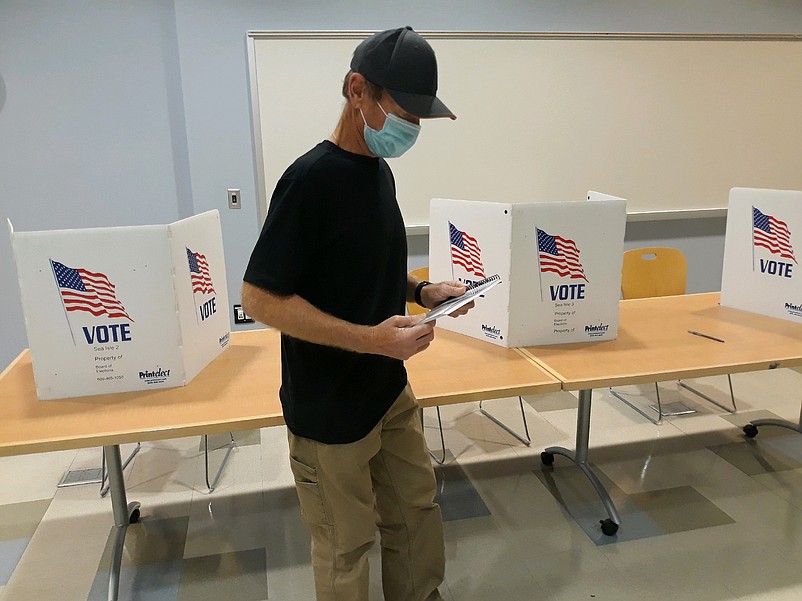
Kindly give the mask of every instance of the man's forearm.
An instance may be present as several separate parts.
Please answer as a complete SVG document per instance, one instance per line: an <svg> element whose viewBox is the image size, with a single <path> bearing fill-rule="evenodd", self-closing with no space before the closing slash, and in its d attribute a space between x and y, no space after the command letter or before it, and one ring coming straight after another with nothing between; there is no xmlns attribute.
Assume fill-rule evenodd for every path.
<svg viewBox="0 0 802 601"><path fill-rule="evenodd" d="M361 353L373 353L372 329L367 326L357 325L335 317L320 310L298 295L283 296L278 295L244 282L242 289L242 300L243 308L248 315L260 322L275 328L290 336L313 343L340 348Z"/></svg>

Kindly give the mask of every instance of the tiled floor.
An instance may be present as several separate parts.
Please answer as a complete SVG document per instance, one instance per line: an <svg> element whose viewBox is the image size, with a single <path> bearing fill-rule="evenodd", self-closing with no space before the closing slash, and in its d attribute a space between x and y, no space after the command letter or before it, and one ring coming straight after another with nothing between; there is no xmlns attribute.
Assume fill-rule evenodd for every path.
<svg viewBox="0 0 802 601"><path fill-rule="evenodd" d="M590 459L621 513L623 523L616 537L602 536L597 522L606 515L587 479L562 456L550 467L541 466L538 453L548 445L573 447L577 399L567 392L528 398L525 407L533 446L526 448L478 412L476 403L442 408L448 461L437 469L440 500L446 524L448 566L442 593L446 601L703 600L797 601L802 595L802 435L764 426L755 440L745 439L739 428L751 418L773 416L797 420L802 400L802 375L785 370L733 376L740 410L733 416L664 384L663 401L681 400L699 413L669 419L657 427L601 390L594 392ZM142 520L128 530L121 574L121 599L178 601L226 598L241 601L313 600L308 539L301 519L286 457L286 436L282 427L237 434L238 445L214 493L207 493L199 438L146 443L125 474L129 499L142 502ZM99 498L96 484L55 489L63 471L99 466L99 448L0 459L0 599L4 601L92 601L106 598L112 538L110 500ZM508 398L485 405L496 415L522 431L517 401ZM725 400L726 378L697 381L703 390ZM381 600L378 548L372 552L372 595ZM433 449L439 444L433 410L426 410L426 435ZM224 454L225 436L211 440L213 471Z"/></svg>

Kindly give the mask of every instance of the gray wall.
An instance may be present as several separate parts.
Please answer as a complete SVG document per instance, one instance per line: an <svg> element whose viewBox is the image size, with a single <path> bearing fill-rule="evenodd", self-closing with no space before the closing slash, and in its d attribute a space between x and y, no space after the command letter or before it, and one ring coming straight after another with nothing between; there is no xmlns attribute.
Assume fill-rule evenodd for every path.
<svg viewBox="0 0 802 601"><path fill-rule="evenodd" d="M242 272L259 229L245 37L248 29L324 29L375 30L409 24L420 30L633 31L740 33L802 33L802 4L797 0L579 0L556 2L548 0L442 1L332 0L173 0L0 0L0 218L10 218L17 230L27 230L163 223L213 208L221 209L230 298L236 302ZM713 290L719 288L724 226L723 219L629 224L626 247L654 244L679 246L689 255L689 291ZM8 234L3 223L0 229L0 308L1 319L0 368L27 345ZM425 236L410 237L410 268L425 264L428 242ZM243 208L235 212L225 208L227 187L241 188ZM288 126L316 108L313 100L286 119Z"/></svg>

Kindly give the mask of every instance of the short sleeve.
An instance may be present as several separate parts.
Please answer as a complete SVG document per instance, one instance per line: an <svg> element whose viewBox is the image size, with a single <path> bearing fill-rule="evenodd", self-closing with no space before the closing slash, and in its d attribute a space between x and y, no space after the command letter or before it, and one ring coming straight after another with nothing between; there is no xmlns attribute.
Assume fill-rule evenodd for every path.
<svg viewBox="0 0 802 601"><path fill-rule="evenodd" d="M292 174L289 169L278 183L271 199L267 217L258 240L251 255L244 277L244 281L277 294L287 295L296 293L298 283L316 257L323 204L316 186L306 177L301 174Z"/></svg>

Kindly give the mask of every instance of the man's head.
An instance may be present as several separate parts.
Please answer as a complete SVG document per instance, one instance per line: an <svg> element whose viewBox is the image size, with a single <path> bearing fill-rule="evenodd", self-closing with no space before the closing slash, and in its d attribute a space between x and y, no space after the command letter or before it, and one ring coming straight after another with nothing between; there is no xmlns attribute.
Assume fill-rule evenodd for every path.
<svg viewBox="0 0 802 601"><path fill-rule="evenodd" d="M421 36L409 27L404 27L378 33L364 40L355 50L350 66L352 72L361 74L369 82L381 87L405 112L420 118L449 117L456 118L450 110L436 97L437 87L437 64L433 49Z"/></svg>

